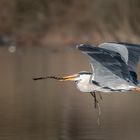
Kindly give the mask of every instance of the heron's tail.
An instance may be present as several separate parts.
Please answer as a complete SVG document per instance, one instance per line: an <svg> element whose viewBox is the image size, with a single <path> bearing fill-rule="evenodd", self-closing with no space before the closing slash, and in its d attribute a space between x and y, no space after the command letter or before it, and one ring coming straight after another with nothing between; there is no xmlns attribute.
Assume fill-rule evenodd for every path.
<svg viewBox="0 0 140 140"><path fill-rule="evenodd" d="M44 76L46 77L41 77L33 78L33 80L38 80L49 79L53 79L61 81L65 80L66 79L62 77L50 76Z"/></svg>
<svg viewBox="0 0 140 140"><path fill-rule="evenodd" d="M133 89L132 90L132 91L140 93L140 88L139 84L136 86L139 86Z"/></svg>

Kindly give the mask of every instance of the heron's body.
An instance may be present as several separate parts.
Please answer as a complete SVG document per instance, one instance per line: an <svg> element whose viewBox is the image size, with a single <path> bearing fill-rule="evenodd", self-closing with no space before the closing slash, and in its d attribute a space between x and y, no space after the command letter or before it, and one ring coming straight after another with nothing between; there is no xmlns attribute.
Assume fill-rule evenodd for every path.
<svg viewBox="0 0 140 140"><path fill-rule="evenodd" d="M85 74L81 76L83 77L81 78L84 78L79 81L76 81L77 87L81 92L89 92L87 93L91 92L96 91L107 92L111 92L109 91L111 90L100 87L97 83L96 85L95 82L93 79L94 77L91 75L93 74Z"/></svg>
<svg viewBox="0 0 140 140"><path fill-rule="evenodd" d="M78 73L73 75L60 78L56 77L47 77L35 78L34 80L50 78L53 78L62 81L66 81L68 80L75 81L76 84L78 89L82 92L90 92L93 97L95 98L95 102L97 102L95 94L96 91L108 93L111 92L118 92L135 91L139 91L140 93L140 85L137 78L137 64L139 60L140 54L140 45L124 43L103 43L98 46L99 47L88 45L81 44L76 47L83 53L87 55L90 61L91 66L92 70L92 73L82 71Z"/></svg>
<svg viewBox="0 0 140 140"><path fill-rule="evenodd" d="M79 77L81 78L79 82L78 79L76 82L75 80L78 89L82 92L92 92L96 91L94 92L98 91L106 93L115 92L122 92L131 91L129 90L133 89L137 88L137 86L133 84L127 83L127 82L125 83L116 85L114 88L105 87L101 87L95 80L94 75L93 73L83 72L82 72L83 74Z"/></svg>

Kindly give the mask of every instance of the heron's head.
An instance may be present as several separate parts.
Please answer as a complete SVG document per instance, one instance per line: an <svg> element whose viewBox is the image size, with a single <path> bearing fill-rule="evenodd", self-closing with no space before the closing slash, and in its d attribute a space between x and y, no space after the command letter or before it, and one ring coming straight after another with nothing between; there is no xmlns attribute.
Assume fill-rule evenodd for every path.
<svg viewBox="0 0 140 140"><path fill-rule="evenodd" d="M42 77L33 78L33 80L38 80L49 79L53 79L61 81L75 81L76 82L87 79L88 78L89 79L92 74L93 73L90 73L86 71L81 71L81 72L71 75L63 77L52 76L48 76Z"/></svg>
<svg viewBox="0 0 140 140"><path fill-rule="evenodd" d="M60 81L75 81L76 82L87 79L88 78L89 79L92 74L92 73L85 71L81 71L75 74L63 77L64 78Z"/></svg>

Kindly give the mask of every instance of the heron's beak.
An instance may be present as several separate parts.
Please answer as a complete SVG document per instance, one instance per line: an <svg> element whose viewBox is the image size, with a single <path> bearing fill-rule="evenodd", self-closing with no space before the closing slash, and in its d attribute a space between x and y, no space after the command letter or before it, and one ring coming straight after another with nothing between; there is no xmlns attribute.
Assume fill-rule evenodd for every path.
<svg viewBox="0 0 140 140"><path fill-rule="evenodd" d="M59 81L75 81L77 77L77 75L76 74L72 75L63 77L63 79Z"/></svg>

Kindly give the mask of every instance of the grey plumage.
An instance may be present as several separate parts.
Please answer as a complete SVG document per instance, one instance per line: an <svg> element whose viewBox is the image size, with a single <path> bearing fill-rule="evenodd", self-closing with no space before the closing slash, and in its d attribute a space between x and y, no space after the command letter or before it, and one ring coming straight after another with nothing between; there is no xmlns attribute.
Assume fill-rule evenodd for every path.
<svg viewBox="0 0 140 140"><path fill-rule="evenodd" d="M107 87L113 89L114 89L121 84L123 84L133 86L138 84L137 76L136 71L136 67L139 59L140 53L140 46L138 45L131 44L125 43L102 43L97 47L89 45L82 45L78 46L78 49L89 56L92 67L93 68L95 81L99 83L101 87Z"/></svg>
<svg viewBox="0 0 140 140"><path fill-rule="evenodd" d="M121 42L117 43L103 43L98 46L101 47L102 47L106 49L111 49L115 51L116 51L117 48L118 53L122 54L122 58L123 57L125 56L127 60L128 57L128 63L127 61L128 67L128 69L132 78L133 78L133 82L136 84L138 84L137 75L136 70L137 72L137 65L139 60L140 54L140 45L127 43ZM127 57L126 55L127 53Z"/></svg>

